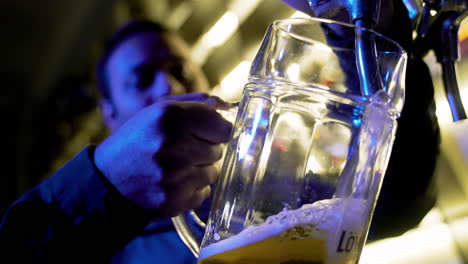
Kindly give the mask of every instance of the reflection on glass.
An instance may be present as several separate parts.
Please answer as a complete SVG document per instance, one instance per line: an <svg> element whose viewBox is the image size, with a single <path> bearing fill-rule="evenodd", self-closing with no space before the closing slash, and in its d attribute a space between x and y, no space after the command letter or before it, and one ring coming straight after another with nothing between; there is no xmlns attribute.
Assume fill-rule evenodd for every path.
<svg viewBox="0 0 468 264"><path fill-rule="evenodd" d="M468 103L468 20L466 17L461 24L459 30L458 37L459 35L459 60L456 65L457 77L459 85L460 93L465 110L467 109Z"/></svg>

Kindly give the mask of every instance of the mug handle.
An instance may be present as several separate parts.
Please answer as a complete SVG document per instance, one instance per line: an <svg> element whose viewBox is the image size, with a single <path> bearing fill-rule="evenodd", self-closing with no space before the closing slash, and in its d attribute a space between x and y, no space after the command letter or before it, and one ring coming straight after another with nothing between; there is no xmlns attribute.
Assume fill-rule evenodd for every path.
<svg viewBox="0 0 468 264"><path fill-rule="evenodd" d="M194 256L198 258L200 251L201 244L204 234L206 230L206 225L196 214L192 209L186 212L177 216L171 218L172 221L179 236L184 243L190 250Z"/></svg>
<svg viewBox="0 0 468 264"><path fill-rule="evenodd" d="M198 258L200 251L201 244L204 235L206 231L206 225L197 215L194 210L190 210L186 212L177 216L171 218L172 221L179 236L184 243L190 250L194 255L194 256ZM238 110L239 102L231 103L231 107L227 109L218 109L217 111L228 121L234 124L237 114Z"/></svg>

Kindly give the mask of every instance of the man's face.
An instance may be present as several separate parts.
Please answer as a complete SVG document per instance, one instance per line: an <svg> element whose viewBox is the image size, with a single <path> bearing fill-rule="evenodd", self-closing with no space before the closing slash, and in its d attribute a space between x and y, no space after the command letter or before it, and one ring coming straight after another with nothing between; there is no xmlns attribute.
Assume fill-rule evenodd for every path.
<svg viewBox="0 0 468 264"><path fill-rule="evenodd" d="M208 92L208 84L206 78L199 67L195 66L190 59L188 50L183 40L175 36L164 33L162 35L151 32L141 32L128 37L118 46L110 57L106 67L110 90L110 100L103 100L101 106L106 124L113 131L144 107L148 106L164 96L182 94L190 92Z"/></svg>

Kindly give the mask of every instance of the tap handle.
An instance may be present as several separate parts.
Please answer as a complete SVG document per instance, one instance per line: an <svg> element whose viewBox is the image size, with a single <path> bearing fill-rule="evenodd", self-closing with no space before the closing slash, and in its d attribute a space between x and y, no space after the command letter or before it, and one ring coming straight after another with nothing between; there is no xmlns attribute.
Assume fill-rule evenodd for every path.
<svg viewBox="0 0 468 264"><path fill-rule="evenodd" d="M366 20L371 23L370 27L374 27L378 23L381 3L380 0L347 0L348 7L348 11L349 10L352 21L354 23L359 20Z"/></svg>

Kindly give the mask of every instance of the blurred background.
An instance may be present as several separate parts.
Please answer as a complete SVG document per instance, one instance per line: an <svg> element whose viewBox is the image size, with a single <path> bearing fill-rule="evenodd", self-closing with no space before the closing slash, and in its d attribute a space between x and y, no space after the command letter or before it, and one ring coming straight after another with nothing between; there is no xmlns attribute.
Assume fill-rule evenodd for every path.
<svg viewBox="0 0 468 264"><path fill-rule="evenodd" d="M269 24L276 19L304 15L296 12L278 0L232 0L228 1L206 0L91 0L69 1L50 0L36 1L14 0L1 0L0 4L2 29L0 48L0 80L2 92L0 99L1 122L0 137L3 147L0 156L2 171L0 178L0 210L56 170L87 144L99 142L107 133L101 121L97 107L94 68L97 56L101 54L104 41L117 26L131 18L145 17L164 24L180 33L191 46L194 60L202 65L214 92L229 100L238 97L245 82L250 63ZM468 123L464 121L453 123L442 84L440 68L431 53L426 58L434 79L436 90L437 113L442 131L442 153L438 165L439 202L420 227L400 237L376 242L365 247L362 263L468 263ZM468 24L462 24L459 34L461 60L456 67L464 103L468 106Z"/></svg>

